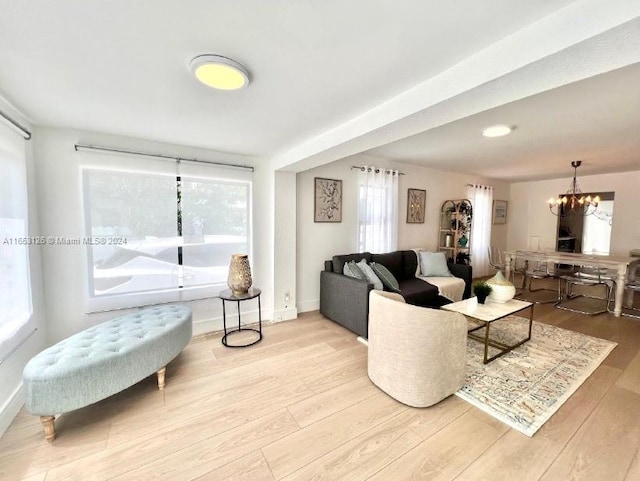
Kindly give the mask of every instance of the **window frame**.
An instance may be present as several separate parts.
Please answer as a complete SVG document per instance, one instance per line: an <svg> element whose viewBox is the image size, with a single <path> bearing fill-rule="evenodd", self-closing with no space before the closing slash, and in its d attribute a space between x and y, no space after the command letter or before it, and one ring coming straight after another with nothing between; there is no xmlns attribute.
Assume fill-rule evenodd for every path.
<svg viewBox="0 0 640 481"><path fill-rule="evenodd" d="M246 243L250 261L253 255L253 179L251 175L220 175L220 170L214 166L208 167L200 167L195 171L184 173L178 172L180 168L173 172L165 170L155 171L151 168L141 169L124 169L117 166L97 167L93 165L87 165L82 168L81 178L84 213L84 230L86 238L92 238L90 190L88 184L91 173L104 172L111 174L138 175L154 175L172 178L175 182L176 188L176 254L178 270L175 275L176 280L182 279L182 283L170 288L152 288L148 290L95 295L94 257L93 246L89 245L84 249L86 261L86 296L85 309L87 313L139 307L154 304L195 300L216 297L222 289L227 289L226 280L212 283L189 286L184 283L182 249L185 244L185 237L181 231L181 223L179 219L182 214L181 200L178 194L185 182L204 182L236 184L246 185L247 232ZM228 269L228 263L224 268Z"/></svg>
<svg viewBox="0 0 640 481"><path fill-rule="evenodd" d="M26 147L24 138L4 125L0 125L0 155L7 156L9 169L12 165L17 167L15 174L16 179L11 179L11 187L19 186L20 190L17 194L21 209L16 213L17 217L6 217L7 220L16 220L22 223L23 227L18 235L14 233L0 239L0 248L7 249L17 248L23 258L24 278L26 291L26 311L21 311L8 323L4 327L11 326L4 337L0 337L0 362L8 358L35 329L34 320L33 291L31 273L31 246L38 244L43 240L39 237L31 237L29 207L29 188ZM17 193L11 188L9 191L12 197ZM6 204L11 205L12 201ZM14 203L16 199L12 199Z"/></svg>

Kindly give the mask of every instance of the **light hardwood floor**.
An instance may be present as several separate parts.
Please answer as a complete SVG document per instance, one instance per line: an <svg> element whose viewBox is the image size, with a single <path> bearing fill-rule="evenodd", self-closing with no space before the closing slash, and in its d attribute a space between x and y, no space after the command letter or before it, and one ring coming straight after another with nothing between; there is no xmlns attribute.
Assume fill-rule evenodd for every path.
<svg viewBox="0 0 640 481"><path fill-rule="evenodd" d="M618 342L618 346L588 380L531 439L453 396L428 409L414 409L396 402L371 384L366 374L366 349L354 335L316 313L303 314L298 320L264 326L264 341L248 349L223 348L218 335L194 340L168 368L166 390L157 391L154 376L98 404L58 417L56 424L59 437L51 445L44 440L38 418L22 411L0 441L0 479L13 481L96 480L239 480L256 481L362 480L389 481L414 480L629 480L640 480L640 321L608 314L589 317L538 304L534 319Z"/></svg>

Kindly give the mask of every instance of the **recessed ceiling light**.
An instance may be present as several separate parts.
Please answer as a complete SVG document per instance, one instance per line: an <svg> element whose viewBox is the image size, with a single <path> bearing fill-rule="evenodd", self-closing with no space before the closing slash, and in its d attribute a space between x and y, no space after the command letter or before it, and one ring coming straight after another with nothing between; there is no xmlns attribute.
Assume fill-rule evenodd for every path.
<svg viewBox="0 0 640 481"><path fill-rule="evenodd" d="M486 137L499 137L507 135L511 133L513 129L513 126L504 125L496 125L485 128L482 132L482 135Z"/></svg>
<svg viewBox="0 0 640 481"><path fill-rule="evenodd" d="M249 84L249 75L247 70L239 63L231 59L217 55L207 55L196 56L190 63L191 70L197 79L204 84L210 87L222 90L236 90L244 88Z"/></svg>

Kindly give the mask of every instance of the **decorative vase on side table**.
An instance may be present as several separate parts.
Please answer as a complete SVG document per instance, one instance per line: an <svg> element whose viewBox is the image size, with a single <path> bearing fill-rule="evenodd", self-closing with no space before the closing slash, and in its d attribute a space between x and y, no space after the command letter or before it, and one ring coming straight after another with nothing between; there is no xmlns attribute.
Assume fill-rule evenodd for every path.
<svg viewBox="0 0 640 481"><path fill-rule="evenodd" d="M247 254L233 254L230 262L228 278L227 284L234 295L241 295L247 293L252 284L251 270Z"/></svg>
<svg viewBox="0 0 640 481"><path fill-rule="evenodd" d="M516 291L514 285L504 277L502 271L498 270L494 277L493 277L485 282L493 288L488 298L493 302L504 303L510 300L514 297Z"/></svg>

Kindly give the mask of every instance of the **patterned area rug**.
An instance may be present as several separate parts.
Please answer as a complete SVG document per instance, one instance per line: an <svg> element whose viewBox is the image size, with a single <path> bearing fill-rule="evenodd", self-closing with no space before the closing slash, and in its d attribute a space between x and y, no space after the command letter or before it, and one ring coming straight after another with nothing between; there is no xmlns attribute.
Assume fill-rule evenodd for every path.
<svg viewBox="0 0 640 481"><path fill-rule="evenodd" d="M484 345L477 341L468 338L467 357L467 373L465 385L455 394L461 398L528 436L532 436L559 408L594 371L615 347L616 343L541 323L533 322L532 339L518 348L486 365L482 363ZM513 315L493 323L490 328L491 336L512 345L527 336L528 320ZM484 335L484 329L476 331L479 335ZM489 348L489 354L498 352Z"/></svg>

